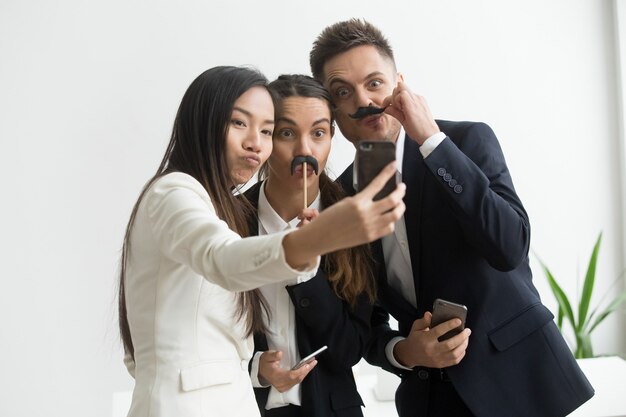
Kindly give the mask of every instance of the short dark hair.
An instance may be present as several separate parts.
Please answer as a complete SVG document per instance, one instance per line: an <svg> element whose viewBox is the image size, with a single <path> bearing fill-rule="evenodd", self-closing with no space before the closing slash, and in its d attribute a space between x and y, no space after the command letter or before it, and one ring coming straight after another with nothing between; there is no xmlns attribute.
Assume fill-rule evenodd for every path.
<svg viewBox="0 0 626 417"><path fill-rule="evenodd" d="M313 43L313 47L310 53L310 64L313 77L319 80L323 80L323 67L327 61L337 55L357 46L370 45L376 47L380 54L391 59L391 61L395 63L392 49L389 43L380 30L370 23L364 20L354 18L349 20L336 23L325 28Z"/></svg>

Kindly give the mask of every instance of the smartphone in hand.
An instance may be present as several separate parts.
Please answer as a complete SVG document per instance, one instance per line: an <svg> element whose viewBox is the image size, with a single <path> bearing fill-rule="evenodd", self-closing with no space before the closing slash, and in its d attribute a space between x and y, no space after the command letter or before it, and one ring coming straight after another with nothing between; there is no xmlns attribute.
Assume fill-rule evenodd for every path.
<svg viewBox="0 0 626 417"><path fill-rule="evenodd" d="M467 312L467 307L463 305L440 299L435 299L433 306L431 325L431 329L444 322L457 318L461 320L461 325L447 332L438 338L439 341L444 341L460 333L464 329Z"/></svg>
<svg viewBox="0 0 626 417"><path fill-rule="evenodd" d="M304 365L309 363L313 361L317 355L326 350L328 346L322 346L322 347L310 354L300 360L291 370L296 370L303 366Z"/></svg>
<svg viewBox="0 0 626 417"><path fill-rule="evenodd" d="M354 166L354 187L357 192L363 190L381 171L385 167L390 163L395 160L396 149L394 143L382 140L380 141L362 141L358 142ZM384 187L374 198L374 200L382 199L395 190L398 182L398 174L387 182Z"/></svg>

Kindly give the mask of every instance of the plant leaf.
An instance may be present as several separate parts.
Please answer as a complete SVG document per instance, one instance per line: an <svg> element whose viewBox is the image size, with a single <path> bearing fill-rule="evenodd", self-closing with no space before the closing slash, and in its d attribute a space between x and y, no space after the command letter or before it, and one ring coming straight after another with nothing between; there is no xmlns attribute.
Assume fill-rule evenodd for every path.
<svg viewBox="0 0 626 417"><path fill-rule="evenodd" d="M580 348L579 352L581 354L579 358L591 358L594 356L593 351L590 335L590 334L586 333L582 333L584 334L579 335Z"/></svg>
<svg viewBox="0 0 626 417"><path fill-rule="evenodd" d="M585 329L587 329L591 323L595 323L594 319L598 313L603 304L605 300L622 280L626 273L625 269L612 283L609 288L605 291L600 300L595 307L592 312L589 316L586 324ZM618 290L618 297L621 292Z"/></svg>
<svg viewBox="0 0 626 417"><path fill-rule="evenodd" d="M566 316L573 329L576 330L576 325L573 313L571 306L567 297L563 291L554 278L552 274L545 264L537 257L540 264L544 272L549 283L551 289L559 305L559 315L561 315L559 322L562 324L562 315Z"/></svg>
<svg viewBox="0 0 626 417"><path fill-rule="evenodd" d="M611 302L603 312L599 314L587 332L589 334L609 315L618 309L626 300L626 290L624 290L614 298Z"/></svg>
<svg viewBox="0 0 626 417"><path fill-rule="evenodd" d="M599 234L591 256L587 270L579 303L578 320L578 325L576 329L577 332L581 332L586 325L587 315L595 281L595 277L597 258L602 238L602 232Z"/></svg>

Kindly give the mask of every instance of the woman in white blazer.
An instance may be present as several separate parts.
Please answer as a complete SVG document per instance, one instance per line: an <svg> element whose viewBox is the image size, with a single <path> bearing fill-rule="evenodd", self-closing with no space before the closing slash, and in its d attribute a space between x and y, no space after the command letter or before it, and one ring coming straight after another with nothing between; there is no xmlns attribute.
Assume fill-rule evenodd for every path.
<svg viewBox="0 0 626 417"><path fill-rule="evenodd" d="M156 174L148 181L133 209L127 228L122 252L119 297L120 330L125 350L125 363L136 381L129 417L259 416L248 372L248 362L253 353L252 333L263 328L263 300L256 287L297 275L318 267L320 255L374 240L392 231L394 223L403 213L403 184L388 198L374 202L373 197L396 171L391 165L362 193L332 206L311 222L294 231L259 237L248 237L246 218L249 207L244 199L234 198L233 189L250 179L271 153L274 110L265 77L253 70L234 67L216 67L201 74L189 87L178 110L170 142ZM303 210L303 219L311 215Z"/></svg>

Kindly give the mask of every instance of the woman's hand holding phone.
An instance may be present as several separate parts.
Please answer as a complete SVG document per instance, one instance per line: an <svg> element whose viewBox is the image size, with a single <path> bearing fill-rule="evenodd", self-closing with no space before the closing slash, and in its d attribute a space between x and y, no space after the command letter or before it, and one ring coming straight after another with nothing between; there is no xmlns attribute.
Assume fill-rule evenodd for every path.
<svg viewBox="0 0 626 417"><path fill-rule="evenodd" d="M403 183L398 184L395 190L382 199L374 201L374 197L382 190L385 185L396 173L396 163L394 162L385 167L363 190L352 197L348 197L327 208L310 224L306 224L295 231L286 235L283 242L287 263L294 268L304 269L314 264L317 256L338 250L371 242L393 232L396 222L404 214L405 208L403 200L406 188Z"/></svg>
<svg viewBox="0 0 626 417"><path fill-rule="evenodd" d="M278 351L266 351L261 354L259 361L259 379L262 383L265 382L271 385L280 392L286 392L294 386L302 382L312 369L316 366L317 362L315 358L296 369L290 370L281 367L282 352Z"/></svg>

